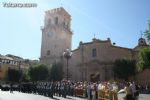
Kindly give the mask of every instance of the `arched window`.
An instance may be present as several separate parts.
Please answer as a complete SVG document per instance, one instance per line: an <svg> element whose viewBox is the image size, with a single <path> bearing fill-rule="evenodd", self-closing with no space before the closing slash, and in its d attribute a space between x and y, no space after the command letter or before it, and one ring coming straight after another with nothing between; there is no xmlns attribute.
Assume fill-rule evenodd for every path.
<svg viewBox="0 0 150 100"><path fill-rule="evenodd" d="M51 25L51 19L48 20L48 25Z"/></svg>
<svg viewBox="0 0 150 100"><path fill-rule="evenodd" d="M58 17L55 17L55 23L57 26L58 22Z"/></svg>
<svg viewBox="0 0 150 100"><path fill-rule="evenodd" d="M92 57L96 57L97 56L97 52L96 48L93 48L92 51Z"/></svg>
<svg viewBox="0 0 150 100"><path fill-rule="evenodd" d="M47 55L50 55L50 50L48 50L47 53Z"/></svg>

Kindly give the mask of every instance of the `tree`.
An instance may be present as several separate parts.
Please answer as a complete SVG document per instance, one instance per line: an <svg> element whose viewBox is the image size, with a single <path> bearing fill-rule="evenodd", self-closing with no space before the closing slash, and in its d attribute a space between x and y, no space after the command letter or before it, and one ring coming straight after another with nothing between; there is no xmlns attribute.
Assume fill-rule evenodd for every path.
<svg viewBox="0 0 150 100"><path fill-rule="evenodd" d="M30 78L28 74L28 69L27 71L25 70L22 76L22 80L23 82L27 82L31 79Z"/></svg>
<svg viewBox="0 0 150 100"><path fill-rule="evenodd" d="M31 81L35 81L46 80L48 77L48 67L47 69L46 65L40 64L32 66L29 68L28 74L30 78Z"/></svg>
<svg viewBox="0 0 150 100"><path fill-rule="evenodd" d="M150 47L148 48L146 48L140 49L139 54L138 66L139 70L143 70L148 68L149 70L150 68Z"/></svg>
<svg viewBox="0 0 150 100"><path fill-rule="evenodd" d="M51 70L50 68L50 80L57 81L58 81L62 80L63 76L63 71L62 67L63 69L62 63L54 63L52 66Z"/></svg>
<svg viewBox="0 0 150 100"><path fill-rule="evenodd" d="M9 67L7 75L8 81L16 82L20 82L19 81L21 77L21 72L19 70L15 69L10 69Z"/></svg>
<svg viewBox="0 0 150 100"><path fill-rule="evenodd" d="M147 40L150 45L150 21L149 19L148 27L149 28L145 30L144 35L147 39Z"/></svg>
<svg viewBox="0 0 150 100"><path fill-rule="evenodd" d="M114 64L114 69L113 70L117 78L121 79L128 80L128 77L134 75L135 75L136 69L136 64L134 60L124 59L118 59L120 60L116 60Z"/></svg>

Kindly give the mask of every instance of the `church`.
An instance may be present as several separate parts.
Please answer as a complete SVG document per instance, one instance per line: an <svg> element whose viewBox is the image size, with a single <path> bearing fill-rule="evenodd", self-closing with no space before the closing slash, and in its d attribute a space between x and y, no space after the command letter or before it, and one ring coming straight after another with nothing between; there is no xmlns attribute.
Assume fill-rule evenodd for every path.
<svg viewBox="0 0 150 100"><path fill-rule="evenodd" d="M132 59L137 60L138 52L139 49L144 47L148 47L148 46L144 38L141 37L138 41L138 44L133 49L122 47L117 46L113 43L112 43L110 38L105 39L107 40L102 40L95 38L93 38L91 42L85 42L87 43L80 42L78 48L77 48L73 50L71 50L72 41L72 37L73 33L71 30L71 15L62 7L58 8L57 8L49 10L45 12L44 22L44 26L40 28L42 32L41 53L40 62L45 64L50 67L53 63L63 62L64 76L65 79L67 75L70 80L83 81L90 81L94 80L103 81L110 80L114 79L114 74L112 70L115 60L120 59ZM63 54L66 49L70 49L72 53L71 57L66 61L66 60L63 55Z"/></svg>
<svg viewBox="0 0 150 100"><path fill-rule="evenodd" d="M70 60L70 73L72 73L72 78L76 80L85 80L90 81L93 79L97 81L102 81L113 80L114 78L114 74L112 70L115 60L122 59L130 59L137 60L138 52L139 49L144 47L148 47L148 45L146 43L145 39L141 38L139 39L138 44L134 49L127 48L123 47L115 46L115 44L111 43L111 41L109 37L107 40L102 40L94 38L93 39L91 42L84 43L80 42L79 46L77 49L73 50L73 54L71 59Z"/></svg>

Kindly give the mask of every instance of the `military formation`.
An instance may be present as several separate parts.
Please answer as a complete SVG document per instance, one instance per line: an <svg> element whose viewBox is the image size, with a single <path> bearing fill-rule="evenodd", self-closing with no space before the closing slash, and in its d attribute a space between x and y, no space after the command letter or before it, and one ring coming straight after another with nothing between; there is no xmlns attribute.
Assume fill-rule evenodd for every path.
<svg viewBox="0 0 150 100"><path fill-rule="evenodd" d="M32 82L26 83L22 83L20 84L18 89L15 90L17 90L24 93L31 93L46 96L52 98L54 97L52 96L58 96L66 98L66 96L78 96L87 98L89 100L95 100L99 99L100 100L105 98L112 100L118 100L117 95L118 87L116 83L111 84L107 83L107 84L103 82L95 82L97 83L89 82L79 82L63 81L60 81L56 82L40 82L30 83ZM111 98L113 98L113 99L109 99Z"/></svg>
<svg viewBox="0 0 150 100"><path fill-rule="evenodd" d="M71 85L66 82L38 82L36 86L36 93L40 95L49 96L47 97L53 98L54 95L58 96L62 96L62 97L66 98L66 95L70 95L71 88L70 87Z"/></svg>
<svg viewBox="0 0 150 100"><path fill-rule="evenodd" d="M10 83L8 84L0 85L1 90L6 91L10 91L10 93L13 93L13 91L17 91L25 93L29 93L46 96L52 98L54 97L52 96L57 96L66 98L66 96L75 96L87 98L89 100L102 100L106 99L113 100L118 100L118 92L120 89L124 89L127 96L127 98L133 98L134 96L134 99L124 99L127 100L138 100L138 96L141 90L140 86L136 85L138 84L133 83L128 86L126 84L119 82L118 83L114 82L77 82L69 81L63 80L65 81L59 81L53 82L48 81L30 82L15 84ZM131 91L129 91L130 89L131 87Z"/></svg>
<svg viewBox="0 0 150 100"><path fill-rule="evenodd" d="M56 96L64 97L65 99L67 95L72 96L74 96L74 83L69 81L70 82L66 81L53 82L49 82L43 81L45 82L29 82L17 84L18 85L10 83L8 86L8 84L0 85L1 90L6 91L10 91L10 93L13 93L13 91L17 91L25 93L30 93L46 96L52 98L53 98L54 94Z"/></svg>

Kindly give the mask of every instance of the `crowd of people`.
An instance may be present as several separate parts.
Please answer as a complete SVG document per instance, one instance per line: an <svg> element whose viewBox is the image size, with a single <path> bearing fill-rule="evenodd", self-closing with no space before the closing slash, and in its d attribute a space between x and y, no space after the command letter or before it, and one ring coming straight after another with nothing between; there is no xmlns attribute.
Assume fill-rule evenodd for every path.
<svg viewBox="0 0 150 100"><path fill-rule="evenodd" d="M66 98L66 96L79 96L87 98L89 100L102 100L106 99L113 100L118 100L118 93L125 92L126 96L123 98L126 100L138 100L138 97L141 91L143 90L141 85L139 85L133 82L82 82L64 81L51 82L47 82L43 81L45 82L35 82L21 83L17 85L13 84L10 84L10 92L13 93L13 91L17 91L25 93L30 93L47 96L48 97L53 98L53 96L60 96ZM150 87L149 89L149 85L145 85L147 86L145 87L147 91L146 93L149 93Z"/></svg>

